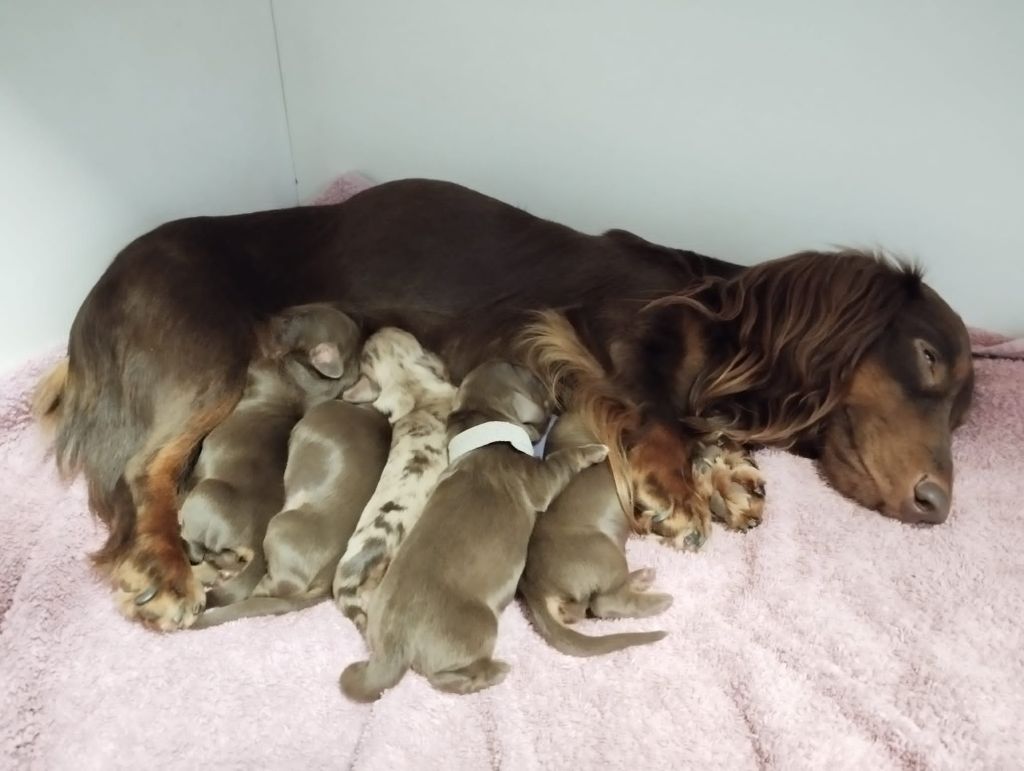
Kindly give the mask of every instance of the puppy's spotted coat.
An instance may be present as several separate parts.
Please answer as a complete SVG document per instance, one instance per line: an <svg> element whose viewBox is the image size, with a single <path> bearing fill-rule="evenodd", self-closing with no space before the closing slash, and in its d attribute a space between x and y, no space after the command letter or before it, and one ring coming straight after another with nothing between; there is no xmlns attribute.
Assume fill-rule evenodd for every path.
<svg viewBox="0 0 1024 771"><path fill-rule="evenodd" d="M387 416L392 426L391 449L376 490L364 509L335 574L332 593L339 608L362 632L365 628L367 596L379 582L398 548L419 517L438 479L447 466L446 423L453 406L456 392L439 357L423 349L412 335L394 328L383 328L368 339L362 353L360 379L343 397L352 402L372 402L374 407Z"/></svg>

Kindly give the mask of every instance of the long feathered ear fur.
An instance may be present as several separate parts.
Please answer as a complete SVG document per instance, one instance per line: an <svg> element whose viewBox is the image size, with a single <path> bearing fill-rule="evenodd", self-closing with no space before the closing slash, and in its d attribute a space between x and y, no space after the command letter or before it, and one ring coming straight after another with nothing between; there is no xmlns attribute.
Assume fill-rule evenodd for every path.
<svg viewBox="0 0 1024 771"><path fill-rule="evenodd" d="M729 279L710 278L689 291L654 301L649 308L673 304L691 309L724 332L717 336L729 341L729 353L699 375L690 392L684 423L696 432L710 438L726 436L740 442L786 445L827 416L835 407L852 372L910 297L921 290L921 271L915 266L894 262L881 255L852 251L829 253L807 252L754 266Z"/></svg>
<svg viewBox="0 0 1024 771"><path fill-rule="evenodd" d="M586 428L609 448L608 460L614 477L617 493L625 511L631 514L633 510L633 494L624 437L627 431L635 429L639 412L634 404L614 387L609 374L601 366L579 337L571 324L560 312L543 311L535 314L532 322L525 327L518 340L526 364L550 390L552 401L559 406L579 414Z"/></svg>

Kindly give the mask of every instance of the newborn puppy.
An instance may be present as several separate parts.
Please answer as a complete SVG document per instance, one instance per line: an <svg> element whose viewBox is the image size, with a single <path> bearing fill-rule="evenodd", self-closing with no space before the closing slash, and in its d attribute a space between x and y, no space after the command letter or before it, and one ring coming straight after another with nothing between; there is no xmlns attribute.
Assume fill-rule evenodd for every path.
<svg viewBox="0 0 1024 771"><path fill-rule="evenodd" d="M438 479L446 467L445 437L446 423L454 402L456 390L448 381L444 365L438 357L424 350L411 334L394 328L383 328L369 338L363 349L360 380L343 395L347 401L372 402L373 407L388 416L392 429L390 453L373 495L360 515L356 529L337 567L333 583L333 593L339 608L363 632L367 598L379 581L401 543L418 519Z"/></svg>
<svg viewBox="0 0 1024 771"><path fill-rule="evenodd" d="M581 634L564 626L584 618L588 611L598 618L644 617L660 613L670 606L673 598L668 594L644 593L654 578L653 568L629 572L625 554L625 545L630 533L630 523L621 506L608 463L589 467L575 477L538 521L531 537L525 569L520 584L520 590L538 632L551 646L564 653L576 656L592 656L663 639L665 632L623 633L592 637ZM590 444L595 440L577 415L569 414L560 418L549 435L548 446L555 451Z"/></svg>
<svg viewBox="0 0 1024 771"><path fill-rule="evenodd" d="M270 520L263 543L266 571L249 597L224 607L212 608L200 616L193 628L202 628L245 617L285 613L311 605L330 597L335 567L380 476L388 455L390 432L387 420L373 408L331 399L310 409L290 434L287 466L284 472L285 507Z"/></svg>
<svg viewBox="0 0 1024 771"><path fill-rule="evenodd" d="M463 382L448 429L451 464L434 491L420 519L392 561L368 607L367 641L371 658L346 667L339 682L345 695L358 702L374 701L410 668L424 675L436 689L465 694L499 683L508 671L507 663L492 658L500 613L512 599L524 565L529 538L538 512L543 512L578 471L607 457L607 447L597 444L558 450L542 461L533 457L532 448L548 418L544 390L540 382L523 368L495 361L476 368Z"/></svg>
<svg viewBox="0 0 1024 771"><path fill-rule="evenodd" d="M260 546L269 518L280 510L284 495L283 479L290 431L310 406L334 398L356 379L359 331L353 320L330 305L316 304L293 307L270 319L265 354L251 363L243 396L233 412L206 437L189 483L190 489L179 513L183 539L198 577L205 585L216 587L207 594L207 606L223 605L246 597L265 571Z"/></svg>

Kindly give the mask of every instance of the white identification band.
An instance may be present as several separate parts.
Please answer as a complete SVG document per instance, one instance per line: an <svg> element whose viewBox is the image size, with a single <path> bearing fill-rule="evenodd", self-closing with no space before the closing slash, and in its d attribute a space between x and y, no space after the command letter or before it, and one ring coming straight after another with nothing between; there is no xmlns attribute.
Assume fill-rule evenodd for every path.
<svg viewBox="0 0 1024 771"><path fill-rule="evenodd" d="M516 449L525 454L533 456L533 444L528 433L523 427L513 423L502 421L489 421L470 428L456 435L448 444L448 452L449 464L453 463L460 457L478 448L497 443L509 443Z"/></svg>

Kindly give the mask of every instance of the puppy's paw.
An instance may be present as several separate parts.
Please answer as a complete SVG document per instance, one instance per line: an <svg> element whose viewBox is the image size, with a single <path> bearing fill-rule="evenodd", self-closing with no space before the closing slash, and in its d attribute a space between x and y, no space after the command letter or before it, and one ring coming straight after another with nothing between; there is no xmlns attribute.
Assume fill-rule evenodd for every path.
<svg viewBox="0 0 1024 771"><path fill-rule="evenodd" d="M608 447L602 444L591 444L578 447L576 458L578 466L580 470L604 461L608 455Z"/></svg>
<svg viewBox="0 0 1024 771"><path fill-rule="evenodd" d="M762 521L765 499L765 480L750 455L738 448L704 444L694 465L694 476L706 498L714 518L724 523L729 529L744 531L757 527Z"/></svg>
<svg viewBox="0 0 1024 771"><path fill-rule="evenodd" d="M205 606L205 592L179 543L166 543L162 540L140 538L131 552L112 569L111 577L115 591L115 599L122 615L159 631L171 631L191 626Z"/></svg>

